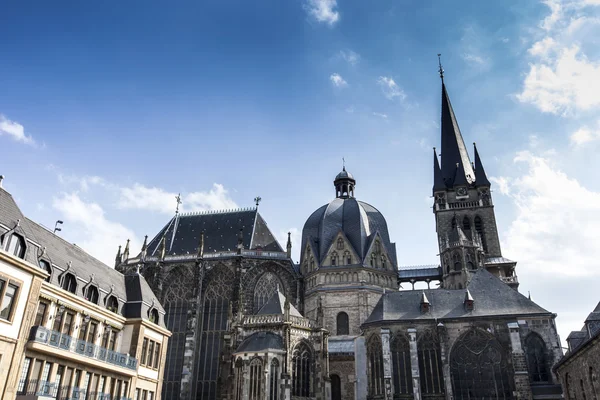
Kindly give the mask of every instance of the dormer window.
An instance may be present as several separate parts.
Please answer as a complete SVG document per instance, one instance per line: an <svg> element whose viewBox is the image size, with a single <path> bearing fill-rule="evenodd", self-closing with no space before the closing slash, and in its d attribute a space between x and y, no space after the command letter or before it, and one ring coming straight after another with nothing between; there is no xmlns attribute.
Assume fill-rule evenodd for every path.
<svg viewBox="0 0 600 400"><path fill-rule="evenodd" d="M76 278L72 273L67 273L62 277L62 281L61 286L63 289L72 293L76 293L76 289L77 285Z"/></svg>
<svg viewBox="0 0 600 400"><path fill-rule="evenodd" d="M91 302L95 304L98 304L99 296L99 292L96 286L90 285L86 290L86 299Z"/></svg>
<svg viewBox="0 0 600 400"><path fill-rule="evenodd" d="M149 318L150 322L157 324L158 324L159 320L159 314L157 309L155 308L153 308L149 313Z"/></svg>
<svg viewBox="0 0 600 400"><path fill-rule="evenodd" d="M38 263L40 268L48 273L50 275L46 278L46 282L50 282L52 271L51 265L50 262L46 261L47 260L40 259Z"/></svg>
<svg viewBox="0 0 600 400"><path fill-rule="evenodd" d="M118 301L116 297L115 296L111 296L107 299L106 304L106 308L110 311L116 313L118 313Z"/></svg>
<svg viewBox="0 0 600 400"><path fill-rule="evenodd" d="M5 235L2 241L2 246L4 250L8 253L20 258L24 258L25 252L25 243L24 239L20 234L13 233L9 235Z"/></svg>
<svg viewBox="0 0 600 400"><path fill-rule="evenodd" d="M468 289L467 290L465 294L464 306L466 311L468 312L473 311L474 307L474 300L470 293Z"/></svg>

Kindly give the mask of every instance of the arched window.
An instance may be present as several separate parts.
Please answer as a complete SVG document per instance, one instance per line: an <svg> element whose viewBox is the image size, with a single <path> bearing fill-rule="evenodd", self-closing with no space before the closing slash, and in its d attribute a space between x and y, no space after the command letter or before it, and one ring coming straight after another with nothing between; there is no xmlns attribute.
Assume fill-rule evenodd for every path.
<svg viewBox="0 0 600 400"><path fill-rule="evenodd" d="M118 301L116 297L114 296L110 296L106 301L106 308L110 311L116 313L118 312Z"/></svg>
<svg viewBox="0 0 600 400"><path fill-rule="evenodd" d="M255 286L254 295L254 312L257 313L270 299L275 293L278 287L281 287L281 283L279 279L276 275L271 272L266 272L259 278Z"/></svg>
<svg viewBox="0 0 600 400"><path fill-rule="evenodd" d="M457 224L456 217L453 217L451 221L451 227L453 231L455 229Z"/></svg>
<svg viewBox="0 0 600 400"><path fill-rule="evenodd" d="M311 390L311 355L309 347L304 342L300 342L295 348L292 355L292 396L309 397Z"/></svg>
<svg viewBox="0 0 600 400"><path fill-rule="evenodd" d="M249 400L262 400L263 398L261 390L262 388L262 379L263 375L262 370L262 361L258 358L256 358L251 361L250 366L249 396Z"/></svg>
<svg viewBox="0 0 600 400"><path fill-rule="evenodd" d="M347 313L345 312L341 312L337 314L337 319L336 317L337 323L337 335L348 335L349 333L349 318Z"/></svg>
<svg viewBox="0 0 600 400"><path fill-rule="evenodd" d="M463 219L463 231L470 231L471 227L471 223L468 217L466 215Z"/></svg>
<svg viewBox="0 0 600 400"><path fill-rule="evenodd" d="M47 281L45 282L50 282L51 278L52 270L50 263L48 261L41 259L39 261L39 266L42 270L46 271L49 275L45 280Z"/></svg>
<svg viewBox="0 0 600 400"><path fill-rule="evenodd" d="M344 242L342 238L338 238L337 243L337 249L339 250L343 250L344 248Z"/></svg>
<svg viewBox="0 0 600 400"><path fill-rule="evenodd" d="M377 257L375 253L373 253L375 252L371 253L370 264L371 267L377 267Z"/></svg>
<svg viewBox="0 0 600 400"><path fill-rule="evenodd" d="M423 394L440 394L444 393L444 389L441 357L439 343L434 333L429 330L420 335L417 345L418 354L419 368L421 375L421 390Z"/></svg>
<svg viewBox="0 0 600 400"><path fill-rule="evenodd" d="M391 339L391 351L393 371L392 374L394 381L394 397L398 397L402 395L413 395L410 355L410 350L408 338L402 334L398 334Z"/></svg>
<svg viewBox="0 0 600 400"><path fill-rule="evenodd" d="M98 304L99 296L99 292L96 286L92 285L91 285L87 287L85 296L87 300L95 304Z"/></svg>
<svg viewBox="0 0 600 400"><path fill-rule="evenodd" d="M269 396L269 400L279 400L279 362L276 358L271 361L270 372L270 377Z"/></svg>
<svg viewBox="0 0 600 400"><path fill-rule="evenodd" d="M335 251L331 253L331 258L330 256L332 266L336 266L337 265L337 261L338 255Z"/></svg>
<svg viewBox="0 0 600 400"><path fill-rule="evenodd" d="M460 255L457 253L456 252L453 256L454 267L454 271L461 271L462 269L462 264Z"/></svg>
<svg viewBox="0 0 600 400"><path fill-rule="evenodd" d="M376 335L373 335L370 339L367 345L368 367L369 393L370 396L378 396L384 394L383 359L382 352L382 346L380 338Z"/></svg>
<svg viewBox="0 0 600 400"><path fill-rule="evenodd" d="M23 258L25 254L25 243L24 238L20 235L15 233L11 233L7 238L7 234L3 239L2 246L6 252L20 258Z"/></svg>
<svg viewBox="0 0 600 400"><path fill-rule="evenodd" d="M336 374L333 374L330 376L331 380L331 400L341 400L341 381L340 376Z"/></svg>
<svg viewBox="0 0 600 400"><path fill-rule="evenodd" d="M542 338L537 333L532 333L527 336L525 341L526 355L530 380L535 383L540 382L548 382L549 376L546 355L546 347Z"/></svg>
<svg viewBox="0 0 600 400"><path fill-rule="evenodd" d="M352 259L351 255L349 251L345 251L343 256L347 266L352 264Z"/></svg>
<svg viewBox="0 0 600 400"><path fill-rule="evenodd" d="M150 310L149 317L150 322L157 324L159 323L159 313L157 309L156 308L152 308L154 309Z"/></svg>
<svg viewBox="0 0 600 400"><path fill-rule="evenodd" d="M62 278L62 282L61 286L63 289L68 291L72 293L76 293L76 285L77 287L76 279L75 275L74 275L70 273L66 273Z"/></svg>
<svg viewBox="0 0 600 400"><path fill-rule="evenodd" d="M243 400L243 387L244 383L243 368L243 362L241 358L238 358L235 364L235 377L236 381L235 386L235 400Z"/></svg>
<svg viewBox="0 0 600 400"><path fill-rule="evenodd" d="M482 219L478 216L476 216L474 220L475 229L478 234L479 234L485 252L486 251L487 253L487 245L486 238L484 232L484 227Z"/></svg>
<svg viewBox="0 0 600 400"><path fill-rule="evenodd" d="M381 255L381 267L384 269L386 269L386 259L385 255Z"/></svg>
<svg viewBox="0 0 600 400"><path fill-rule="evenodd" d="M509 369L504 350L498 340L490 334L479 329L471 329L459 338L451 351L450 360L450 367L453 390L455 398L486 399L509 399L513 398L509 375Z"/></svg>

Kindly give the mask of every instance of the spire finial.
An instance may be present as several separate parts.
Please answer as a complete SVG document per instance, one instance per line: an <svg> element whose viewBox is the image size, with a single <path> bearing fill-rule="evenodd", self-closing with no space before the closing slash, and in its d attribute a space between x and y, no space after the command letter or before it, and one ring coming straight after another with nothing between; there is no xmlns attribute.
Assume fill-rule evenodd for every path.
<svg viewBox="0 0 600 400"><path fill-rule="evenodd" d="M177 196L175 196L176 202L176 214L180 213L179 212L179 207L182 203L181 196L179 192Z"/></svg>
<svg viewBox="0 0 600 400"><path fill-rule="evenodd" d="M262 199L260 196L258 196L254 198L254 202L255 202L257 208L258 208L260 203Z"/></svg>
<svg viewBox="0 0 600 400"><path fill-rule="evenodd" d="M346 158L342 157L343 165L343 171L345 171L345 159Z"/></svg>
<svg viewBox="0 0 600 400"><path fill-rule="evenodd" d="M443 83L444 77L444 70L441 63L441 53L438 53L437 55L438 57L439 69L438 71L440 75L440 77Z"/></svg>

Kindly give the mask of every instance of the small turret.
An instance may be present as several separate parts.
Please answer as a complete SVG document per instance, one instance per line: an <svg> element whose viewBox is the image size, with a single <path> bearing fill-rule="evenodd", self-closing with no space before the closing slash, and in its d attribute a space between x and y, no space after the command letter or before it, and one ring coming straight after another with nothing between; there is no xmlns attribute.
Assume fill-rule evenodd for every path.
<svg viewBox="0 0 600 400"><path fill-rule="evenodd" d="M130 239L127 239L127 240L124 252L123 253L123 260L125 261L129 259L129 251Z"/></svg>
<svg viewBox="0 0 600 400"><path fill-rule="evenodd" d="M291 232L288 232L288 238L286 247L287 251L287 257L290 258L291 258L292 245L291 238Z"/></svg>
<svg viewBox="0 0 600 400"><path fill-rule="evenodd" d="M115 268L121 264L122 263L121 246L120 244L118 247L118 251L115 258Z"/></svg>
<svg viewBox="0 0 600 400"><path fill-rule="evenodd" d="M334 181L334 185L336 189L336 198L347 198L354 197L354 192L356 181L351 173L347 172L344 165L342 171L336 177Z"/></svg>
<svg viewBox="0 0 600 400"><path fill-rule="evenodd" d="M148 235L145 235L143 244L141 250L140 254L140 258L143 262L145 260L147 253L147 243Z"/></svg>

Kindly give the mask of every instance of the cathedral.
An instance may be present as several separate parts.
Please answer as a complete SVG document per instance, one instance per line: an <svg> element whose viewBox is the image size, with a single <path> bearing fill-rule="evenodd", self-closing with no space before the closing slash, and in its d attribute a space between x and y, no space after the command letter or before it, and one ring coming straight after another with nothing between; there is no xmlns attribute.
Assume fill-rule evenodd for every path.
<svg viewBox="0 0 600 400"><path fill-rule="evenodd" d="M502 255L491 190L478 149L473 147L473 164L465 144L442 75L441 100L441 158L433 151L432 207L436 225L440 260L437 266L412 269L399 268L395 244L390 237L385 216L373 206L357 199L357 180L345 167L333 180L332 201L317 208L304 222L299 264L291 260L291 238L283 249L256 208L176 214L150 241L145 240L140 254L130 256L128 246L117 254L115 265L120 272L139 271L146 278L165 310L165 324L172 334L167 351L162 396L164 400L282 400L301 399L330 400L399 399L561 399L561 387L551 367L563 356L553 314L518 292L517 263ZM416 282L426 282L428 289L414 290ZM402 283L413 290L399 290Z"/></svg>

